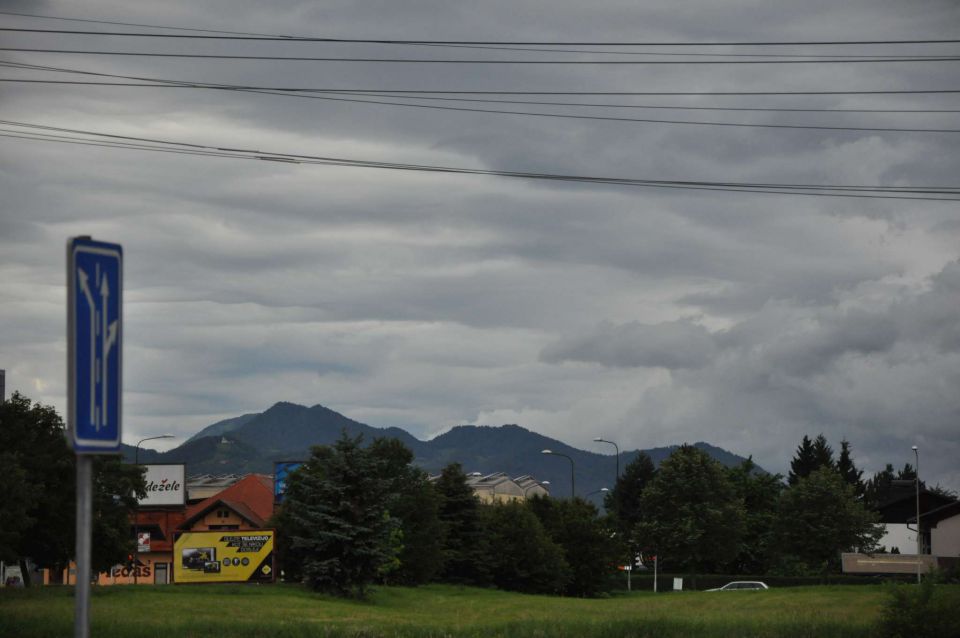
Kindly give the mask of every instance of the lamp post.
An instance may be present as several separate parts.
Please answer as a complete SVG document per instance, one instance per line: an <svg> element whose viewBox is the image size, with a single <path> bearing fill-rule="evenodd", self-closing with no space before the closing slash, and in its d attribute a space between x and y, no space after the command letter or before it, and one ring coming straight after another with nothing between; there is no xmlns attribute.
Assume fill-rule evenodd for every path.
<svg viewBox="0 0 960 638"><path fill-rule="evenodd" d="M139 501L138 499L134 521L135 542L134 553L134 564L133 568L134 584L138 583L139 547L139 530L138 526L139 506ZM139 453L140 445L144 442L152 440L161 439L176 438L172 435L166 434L141 439L135 446L135 465L139 466Z"/></svg>
<svg viewBox="0 0 960 638"><path fill-rule="evenodd" d="M544 481L536 482L536 481L532 484L523 489L523 497L525 501L527 493L530 490L536 487L541 487L545 486L550 485L550 481L546 480Z"/></svg>
<svg viewBox="0 0 960 638"><path fill-rule="evenodd" d="M620 473L619 464L619 458L620 454L618 445L614 442L609 440L604 439L600 437L597 437L592 440L595 442L601 442L610 444L614 446L616 451L616 479L619 480Z"/></svg>
<svg viewBox="0 0 960 638"><path fill-rule="evenodd" d="M587 497L600 493L607 493L610 491L608 487L604 487L597 490L595 490L591 492L586 495Z"/></svg>
<svg viewBox="0 0 960 638"><path fill-rule="evenodd" d="M574 460L569 456L565 454L555 452L549 449L542 450L542 454L551 455L561 456L566 458L570 461L571 469L571 498L575 498L575 469Z"/></svg>
<svg viewBox="0 0 960 638"><path fill-rule="evenodd" d="M922 543L920 515L920 490L919 467L919 456L918 447L915 445L911 447L915 454L916 463L915 468L916 504L916 523L917 545L917 583L920 584L921 580L921 565Z"/></svg>

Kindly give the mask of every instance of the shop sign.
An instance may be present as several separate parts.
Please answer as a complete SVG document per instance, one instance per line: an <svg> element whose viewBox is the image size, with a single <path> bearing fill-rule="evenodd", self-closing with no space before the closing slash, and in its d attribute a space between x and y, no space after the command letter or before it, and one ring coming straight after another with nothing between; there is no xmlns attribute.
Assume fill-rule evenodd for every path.
<svg viewBox="0 0 960 638"><path fill-rule="evenodd" d="M173 574L175 583L273 582L275 578L273 557L274 545L274 530L253 530L249 531L226 532L222 531L180 532L174 537Z"/></svg>
<svg viewBox="0 0 960 638"><path fill-rule="evenodd" d="M160 506L184 505L186 501L185 476L185 466L181 464L157 464L155 465L145 465L146 496L138 502L141 507Z"/></svg>

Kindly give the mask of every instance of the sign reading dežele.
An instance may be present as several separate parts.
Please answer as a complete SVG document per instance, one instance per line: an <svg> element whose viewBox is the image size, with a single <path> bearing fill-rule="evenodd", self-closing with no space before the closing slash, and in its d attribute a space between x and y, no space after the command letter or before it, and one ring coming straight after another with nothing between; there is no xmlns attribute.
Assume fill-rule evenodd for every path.
<svg viewBox="0 0 960 638"><path fill-rule="evenodd" d="M138 502L141 507L158 506L183 506L186 501L185 476L185 466L181 464L157 464L153 465L145 465L146 497Z"/></svg>
<svg viewBox="0 0 960 638"><path fill-rule="evenodd" d="M174 583L273 582L275 578L273 554L274 546L274 530L252 530L248 531L221 531L181 532L176 535L174 544L173 567Z"/></svg>

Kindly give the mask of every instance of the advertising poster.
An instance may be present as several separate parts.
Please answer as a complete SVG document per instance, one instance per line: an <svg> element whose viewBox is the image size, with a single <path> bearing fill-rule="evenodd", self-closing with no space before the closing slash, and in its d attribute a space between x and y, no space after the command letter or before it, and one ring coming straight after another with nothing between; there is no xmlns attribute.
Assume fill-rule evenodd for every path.
<svg viewBox="0 0 960 638"><path fill-rule="evenodd" d="M220 531L182 532L177 534L174 543L173 568L174 582L178 583L273 582L275 578L273 560L274 530L252 530L248 531Z"/></svg>
<svg viewBox="0 0 960 638"><path fill-rule="evenodd" d="M144 465L145 470L146 492L145 498L139 501L140 507L165 506L183 506L186 502L185 475L185 466L181 464L154 464L152 465Z"/></svg>
<svg viewBox="0 0 960 638"><path fill-rule="evenodd" d="M290 474L304 463L301 461L280 461L274 463L274 497L276 503L282 503L286 488L287 479Z"/></svg>

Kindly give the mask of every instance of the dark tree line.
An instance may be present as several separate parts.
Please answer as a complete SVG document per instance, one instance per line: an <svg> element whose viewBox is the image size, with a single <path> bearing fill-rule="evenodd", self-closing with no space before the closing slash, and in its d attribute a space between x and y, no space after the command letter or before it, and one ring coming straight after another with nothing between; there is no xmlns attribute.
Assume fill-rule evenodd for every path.
<svg viewBox="0 0 960 638"><path fill-rule="evenodd" d="M729 469L693 446L681 446L657 468L642 452L625 469L605 501L605 515L584 499L533 498L523 501L483 506L473 493L459 464L449 464L433 482L412 465L413 455L398 441L375 440L369 447L344 435L335 445L314 447L312 459L290 477L286 500L275 521L285 576L323 591L362 597L372 582L415 584L438 582L577 596L595 596L615 583L616 566L632 563L636 557L656 555L663 570L688 573L815 575L838 570L841 551L872 550L880 534L871 494L892 480L892 468L865 482L853 461L850 443L842 440L839 459L823 436L800 441L787 478L760 471L751 459Z"/></svg>

